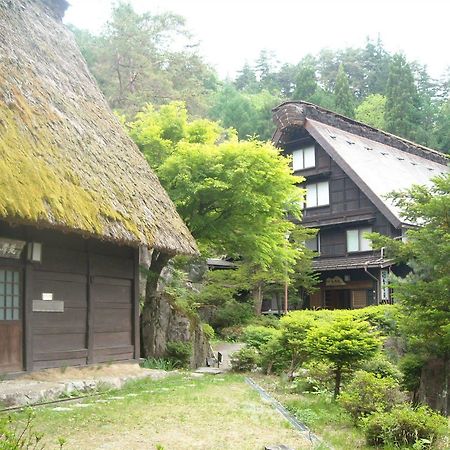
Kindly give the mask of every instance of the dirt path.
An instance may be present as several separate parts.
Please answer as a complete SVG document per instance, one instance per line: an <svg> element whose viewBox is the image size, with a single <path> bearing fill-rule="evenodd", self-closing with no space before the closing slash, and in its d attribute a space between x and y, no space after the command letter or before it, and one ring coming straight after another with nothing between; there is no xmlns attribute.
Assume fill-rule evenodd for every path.
<svg viewBox="0 0 450 450"><path fill-rule="evenodd" d="M217 351L221 353L223 358L221 368L228 370L231 368L230 360L230 356L235 352L239 351L245 344L241 343L236 343L220 342L216 344L213 344L213 349L215 354L217 355Z"/></svg>

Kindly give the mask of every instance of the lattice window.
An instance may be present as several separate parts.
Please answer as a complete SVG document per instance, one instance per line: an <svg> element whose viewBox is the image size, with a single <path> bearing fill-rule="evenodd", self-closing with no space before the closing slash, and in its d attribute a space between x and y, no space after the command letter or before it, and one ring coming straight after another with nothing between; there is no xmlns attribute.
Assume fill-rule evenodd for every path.
<svg viewBox="0 0 450 450"><path fill-rule="evenodd" d="M0 269L0 321L20 320L20 291L19 272L16 271Z"/></svg>

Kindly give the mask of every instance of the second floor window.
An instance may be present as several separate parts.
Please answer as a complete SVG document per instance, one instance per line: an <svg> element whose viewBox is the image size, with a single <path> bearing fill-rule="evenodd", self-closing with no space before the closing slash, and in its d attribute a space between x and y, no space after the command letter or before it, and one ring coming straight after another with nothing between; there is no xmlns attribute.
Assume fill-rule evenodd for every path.
<svg viewBox="0 0 450 450"><path fill-rule="evenodd" d="M295 171L315 167L315 149L314 145L313 145L300 149L294 150L292 154L293 158L293 170Z"/></svg>
<svg viewBox="0 0 450 450"><path fill-rule="evenodd" d="M329 205L329 181L321 181L323 182L312 183L306 184L306 208L316 207Z"/></svg>
<svg viewBox="0 0 450 450"><path fill-rule="evenodd" d="M305 247L315 252L320 253L320 233L317 233L317 235L310 239L307 239L305 242Z"/></svg>
<svg viewBox="0 0 450 450"><path fill-rule="evenodd" d="M357 229L347 230L347 252L361 252L368 251L372 250L371 240L365 238L363 234L372 232L372 227L365 227Z"/></svg>

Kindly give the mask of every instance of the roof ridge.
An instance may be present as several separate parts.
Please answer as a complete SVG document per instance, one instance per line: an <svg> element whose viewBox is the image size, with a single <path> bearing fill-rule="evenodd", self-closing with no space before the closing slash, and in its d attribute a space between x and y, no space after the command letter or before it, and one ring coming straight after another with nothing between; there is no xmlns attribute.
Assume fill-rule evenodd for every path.
<svg viewBox="0 0 450 450"><path fill-rule="evenodd" d="M310 119L329 125L359 136L370 139L377 142L391 146L405 152L415 154L442 164L448 164L450 161L450 157L443 153L377 128L371 126L314 104L304 101L286 101L272 109L274 121L281 130L291 127L303 126L305 120ZM293 116L297 116L295 121Z"/></svg>

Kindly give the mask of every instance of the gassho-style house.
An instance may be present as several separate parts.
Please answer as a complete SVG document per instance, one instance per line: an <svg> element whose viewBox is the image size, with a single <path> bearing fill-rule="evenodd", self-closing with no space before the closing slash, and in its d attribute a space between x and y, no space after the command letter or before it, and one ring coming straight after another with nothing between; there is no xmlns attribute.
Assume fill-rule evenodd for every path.
<svg viewBox="0 0 450 450"><path fill-rule="evenodd" d="M389 271L403 277L407 268L395 265L392 260L386 258L383 251L374 251L364 233L372 231L399 239L404 238L405 230L415 225L405 221L399 210L386 195L393 191L409 188L414 184L430 185L433 178L447 172L449 160L447 155L414 143L306 102L286 102L274 109L273 116L277 129L273 138L273 143L287 155L291 155L294 174L303 176L306 180L302 185L306 190L306 201L303 212L302 226L319 229L317 236L306 243L317 255L313 262L313 267L320 275L319 289L309 297L308 304L301 306L315 308L361 308L373 304L390 303L392 299L388 283ZM263 304L264 309L278 310L276 299L268 298ZM295 304L292 300L289 308L295 309Z"/></svg>
<svg viewBox="0 0 450 450"><path fill-rule="evenodd" d="M61 366L139 359L139 313L138 290L139 247L143 246L172 255L179 253L192 254L196 252L195 243L164 190L135 145L126 135L96 85L71 35L60 22L67 5L66 1L22 0L0 0L0 375Z"/></svg>

